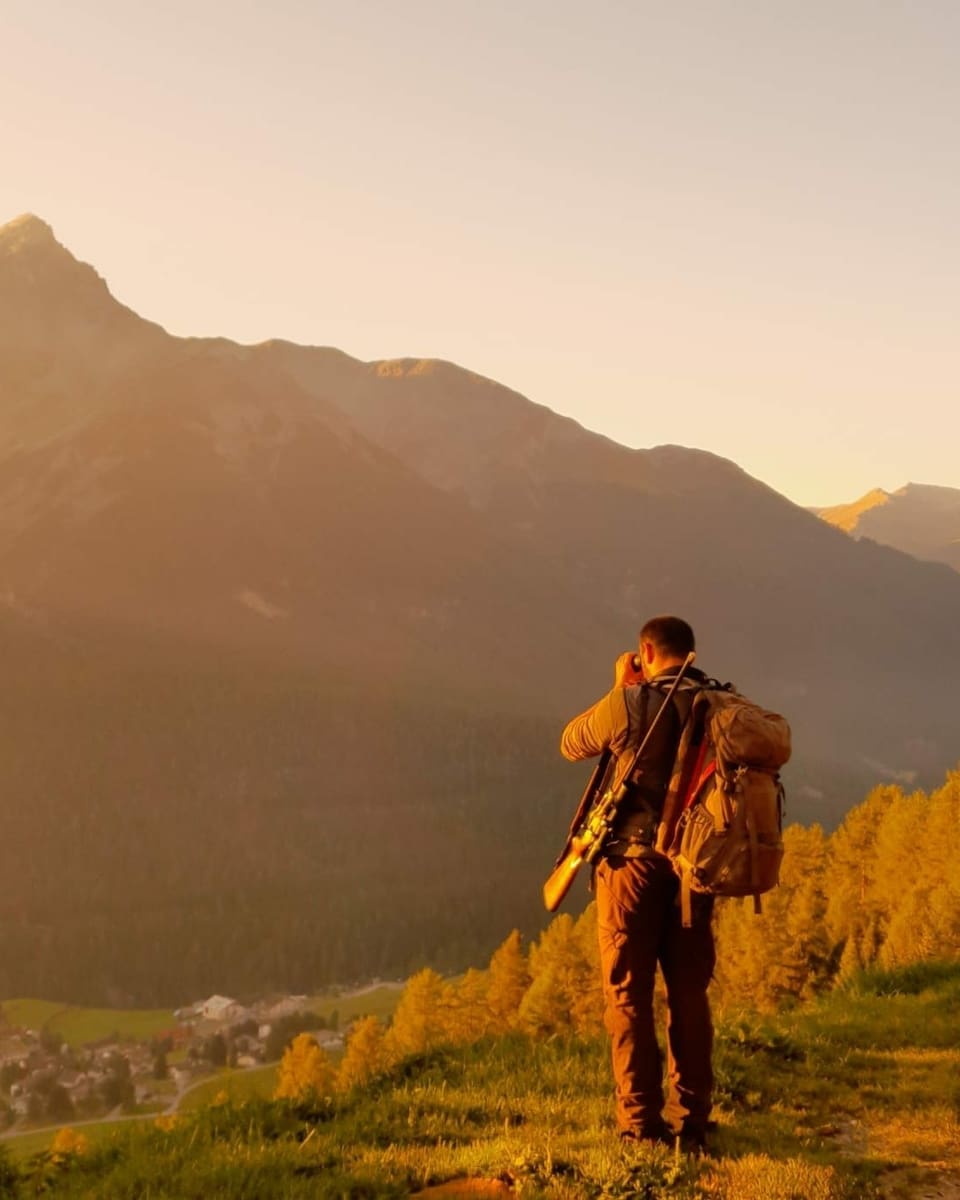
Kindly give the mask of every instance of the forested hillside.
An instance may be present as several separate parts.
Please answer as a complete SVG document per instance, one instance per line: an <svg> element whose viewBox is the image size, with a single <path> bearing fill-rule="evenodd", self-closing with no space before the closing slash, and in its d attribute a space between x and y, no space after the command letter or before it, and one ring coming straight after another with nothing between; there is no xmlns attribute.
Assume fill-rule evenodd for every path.
<svg viewBox="0 0 960 1200"><path fill-rule="evenodd" d="M430 691L374 690L344 674L322 685L310 670L263 661L259 672L199 651L186 669L160 653L137 658L104 639L101 657L69 645L34 649L22 672L9 667L0 732L6 785L17 799L4 814L6 868L0 875L0 996L32 995L125 1006L131 997L175 1005L222 990L257 996L274 989L308 992L321 983L403 976L427 963L449 970L486 956L500 931L517 923L533 931L542 921L539 891L518 888L518 880L538 878L554 849L543 833L554 827L557 840L580 776L555 754L556 724L540 717L477 712L466 687L448 689L443 706L430 705ZM86 703L68 686L51 694L38 663L75 682ZM45 752L50 728L57 731L56 756Z"/></svg>
<svg viewBox="0 0 960 1200"><path fill-rule="evenodd" d="M960 819L960 772L956 770L930 795L882 785L849 813L837 831L827 836L820 827L789 827L780 886L763 898L763 913L755 915L751 901L719 900L716 921L717 967L710 1000L719 1012L772 1011L844 985L865 970L889 970L929 962L960 962L960 863L952 847L952 830ZM597 1034L603 1028L595 908L592 904L577 918L559 914L525 954L516 930L496 951L486 972L471 971L453 983L428 969L411 978L390 1025L374 1037L374 1018L363 1031L363 1053L350 1041L343 1067L351 1084L358 1078L374 1074L411 1053L517 1028L536 1036Z"/></svg>

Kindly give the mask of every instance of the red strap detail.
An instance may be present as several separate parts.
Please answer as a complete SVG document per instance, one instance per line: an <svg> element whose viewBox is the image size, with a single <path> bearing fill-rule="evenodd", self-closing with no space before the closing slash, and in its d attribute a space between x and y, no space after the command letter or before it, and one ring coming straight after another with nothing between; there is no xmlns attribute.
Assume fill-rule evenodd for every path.
<svg viewBox="0 0 960 1200"><path fill-rule="evenodd" d="M692 777L692 782L684 801L681 811L685 810L691 806L705 783L716 770L716 763L714 759L705 769L703 764L706 757L708 746L707 738L704 738L699 750Z"/></svg>

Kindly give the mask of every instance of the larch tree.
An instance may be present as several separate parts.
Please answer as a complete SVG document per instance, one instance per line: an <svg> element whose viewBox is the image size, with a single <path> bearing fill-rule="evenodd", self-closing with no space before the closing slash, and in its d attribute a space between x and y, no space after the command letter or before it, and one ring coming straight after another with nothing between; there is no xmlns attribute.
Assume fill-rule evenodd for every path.
<svg viewBox="0 0 960 1200"><path fill-rule="evenodd" d="M384 1045L385 1028L376 1016L366 1016L354 1022L347 1041L344 1055L337 1070L336 1085L338 1091L347 1091L354 1087L363 1085L386 1069L387 1063Z"/></svg>
<svg viewBox="0 0 960 1200"><path fill-rule="evenodd" d="M503 1032L516 1024L521 1001L530 984L530 970L519 931L514 929L491 957L488 970L488 1005L494 1029Z"/></svg>
<svg viewBox="0 0 960 1200"><path fill-rule="evenodd" d="M426 968L410 978L405 987L384 1040L384 1048L389 1062L394 1062L408 1055L418 1053L445 1040L448 1032L450 1001L449 985L432 969Z"/></svg>
<svg viewBox="0 0 960 1200"><path fill-rule="evenodd" d="M923 926L921 917L930 878L922 868L929 800L921 791L906 796L901 795L885 812L879 826L876 845L876 870L869 898L878 915L882 938L879 956L880 963L890 967L922 958Z"/></svg>
<svg viewBox="0 0 960 1200"><path fill-rule="evenodd" d="M883 785L872 790L864 802L849 811L838 829L831 835L828 846L826 928L834 946L844 945L851 939L857 943L863 966L871 963L874 952L874 936L880 915L874 884L877 870L877 841L880 826L891 807L903 799L903 793L897 786Z"/></svg>
<svg viewBox="0 0 960 1200"><path fill-rule="evenodd" d="M880 958L887 965L900 965L915 961L956 957L960 950L960 871L957 866L956 831L960 810L960 775L952 771L944 785L927 797L919 794L905 800L903 816L889 836L888 860L900 888L885 887L887 915L886 934ZM893 860L899 854L902 860L897 869Z"/></svg>
<svg viewBox="0 0 960 1200"><path fill-rule="evenodd" d="M809 829L793 825L784 832L785 853L780 885L762 897L762 914L754 914L752 900L727 899L718 903L715 921L717 948L716 976L720 1003L722 1007L775 1008L783 999L811 991L825 970L829 943L822 924L827 901L824 892L825 840L819 825Z"/></svg>
<svg viewBox="0 0 960 1200"><path fill-rule="evenodd" d="M519 1026L529 1032L541 1034L580 1032L581 1013L579 1006L581 996L590 986L595 973L585 956L581 938L577 936L573 919L567 914L561 914L552 921L530 952L530 968L532 981L521 1003L519 1011Z"/></svg>
<svg viewBox="0 0 960 1200"><path fill-rule="evenodd" d="M330 1060L314 1038L309 1033L302 1033L293 1039L281 1061L274 1098L298 1100L321 1099L334 1091L336 1073Z"/></svg>
<svg viewBox="0 0 960 1200"><path fill-rule="evenodd" d="M785 943L779 965L779 985L783 996L809 997L824 984L830 973L830 941L825 926L826 899L825 890L826 842L822 828L816 824L808 828L794 827L789 838L789 857L785 856L782 885L789 896L783 916Z"/></svg>
<svg viewBox="0 0 960 1200"><path fill-rule="evenodd" d="M603 996L597 923L596 902L591 902L577 920L573 933L574 941L586 970L582 977L582 986L572 998L571 1007L571 1019L575 1032L582 1035L594 1034L602 1029L604 1000Z"/></svg>
<svg viewBox="0 0 960 1200"><path fill-rule="evenodd" d="M450 1040L456 1043L472 1043L492 1031L494 1025L489 1005L489 977L487 973L471 967L457 983L449 987L446 1017L447 1033Z"/></svg>
<svg viewBox="0 0 960 1200"><path fill-rule="evenodd" d="M930 810L927 828L927 843L922 869L928 876L927 908L926 915L928 955L932 957L953 958L960 956L960 856L957 852L956 832L960 825L960 769L948 773L946 783L930 796Z"/></svg>

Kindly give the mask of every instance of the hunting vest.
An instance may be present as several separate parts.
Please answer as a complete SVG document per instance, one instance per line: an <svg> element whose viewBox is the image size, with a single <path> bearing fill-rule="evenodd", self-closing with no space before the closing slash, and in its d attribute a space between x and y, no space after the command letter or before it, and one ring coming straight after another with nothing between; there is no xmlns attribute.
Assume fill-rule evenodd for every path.
<svg viewBox="0 0 960 1200"><path fill-rule="evenodd" d="M641 856L652 852L682 733L696 694L707 681L707 676L693 667L687 673L659 720L650 740L629 776L627 793L619 806L611 835L604 849L604 855ZM619 757L620 768L624 770L666 701L666 695L676 676L676 670L669 670L651 682L624 689L629 735Z"/></svg>

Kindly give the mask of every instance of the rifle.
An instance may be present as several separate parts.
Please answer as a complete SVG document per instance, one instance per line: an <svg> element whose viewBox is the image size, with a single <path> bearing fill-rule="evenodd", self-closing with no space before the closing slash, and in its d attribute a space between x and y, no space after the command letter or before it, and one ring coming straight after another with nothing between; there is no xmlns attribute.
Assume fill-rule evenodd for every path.
<svg viewBox="0 0 960 1200"><path fill-rule="evenodd" d="M666 709L685 673L696 657L692 651L684 661L653 720L647 730L628 769L623 773L616 788L606 789L597 801L595 795L605 783L611 756L609 749L604 751L582 797L564 848L553 871L543 887L543 901L548 912L555 912L565 897L583 863L592 863L598 856L613 826L617 810L625 795L637 764L661 716Z"/></svg>

